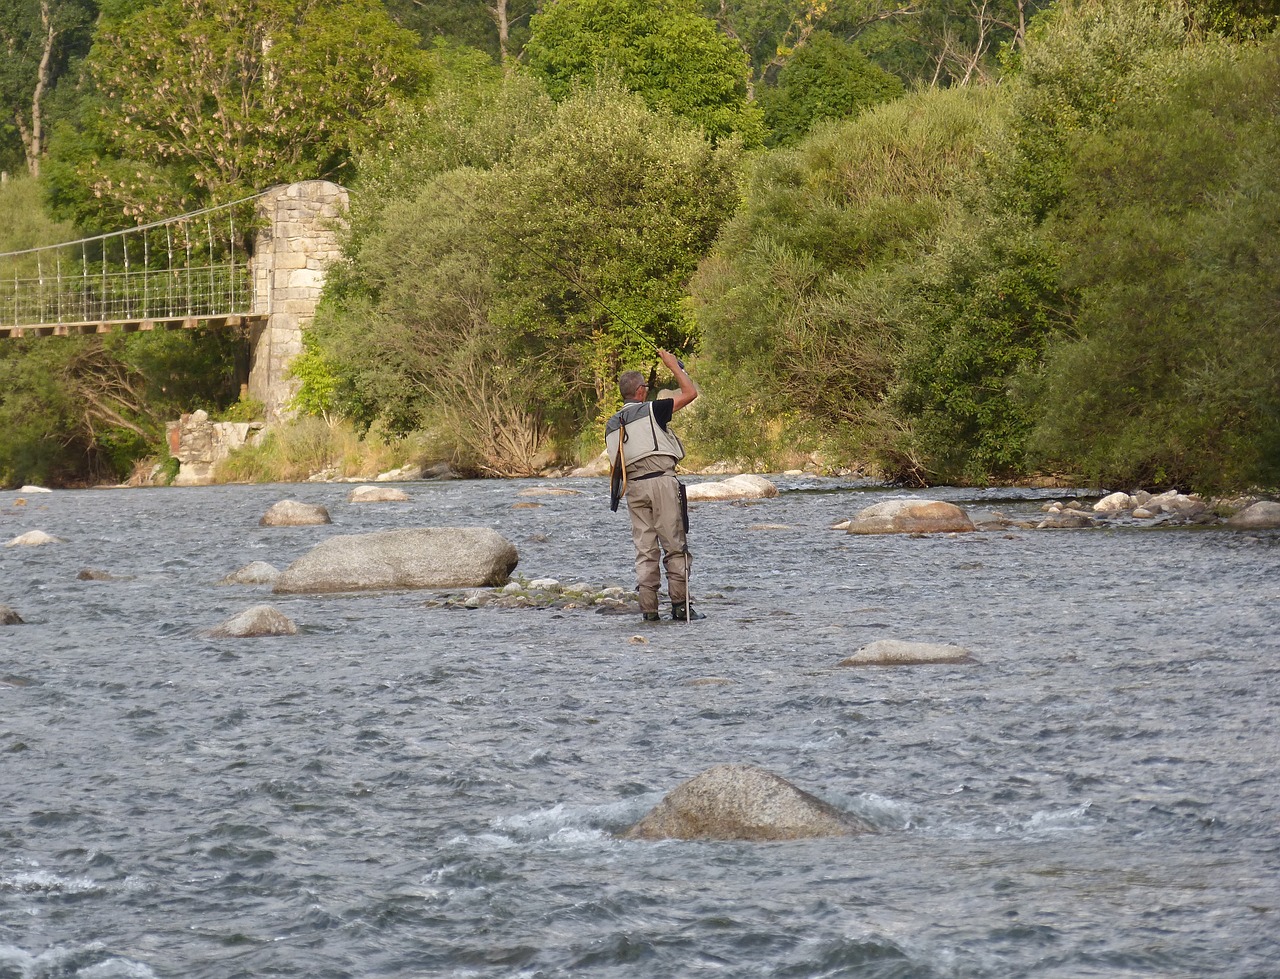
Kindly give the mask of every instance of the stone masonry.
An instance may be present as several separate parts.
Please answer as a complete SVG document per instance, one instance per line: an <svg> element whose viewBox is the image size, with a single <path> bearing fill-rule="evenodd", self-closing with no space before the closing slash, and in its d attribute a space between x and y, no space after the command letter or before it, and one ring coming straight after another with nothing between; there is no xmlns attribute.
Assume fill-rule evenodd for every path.
<svg viewBox="0 0 1280 979"><path fill-rule="evenodd" d="M311 180L273 188L259 201L258 208L267 225L257 236L253 261L254 313L266 314L265 324L254 327L250 336L251 356L248 395L264 404L268 426L292 415L288 406L300 383L287 375L288 364L302 351L302 333L313 321L327 269L340 255L338 235L344 225L349 199L346 189L329 181Z"/></svg>

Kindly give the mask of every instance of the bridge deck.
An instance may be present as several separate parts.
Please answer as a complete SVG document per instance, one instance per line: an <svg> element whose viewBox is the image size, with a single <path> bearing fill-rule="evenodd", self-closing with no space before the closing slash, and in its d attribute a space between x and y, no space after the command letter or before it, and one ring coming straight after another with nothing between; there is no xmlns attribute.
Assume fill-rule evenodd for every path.
<svg viewBox="0 0 1280 979"><path fill-rule="evenodd" d="M247 314L200 316L164 317L138 319L98 320L54 324L11 326L0 325L0 339L30 336L53 336L102 334L114 332L143 332L157 330L195 329L199 327L218 328L265 324L268 317L264 314Z"/></svg>

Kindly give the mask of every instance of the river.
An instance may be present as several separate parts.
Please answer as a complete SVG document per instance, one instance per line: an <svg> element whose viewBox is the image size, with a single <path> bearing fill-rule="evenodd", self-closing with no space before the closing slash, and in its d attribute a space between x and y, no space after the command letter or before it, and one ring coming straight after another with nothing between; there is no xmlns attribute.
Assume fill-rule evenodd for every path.
<svg viewBox="0 0 1280 979"><path fill-rule="evenodd" d="M924 536L850 537L831 525L898 491L839 480L783 477L780 497L748 505L703 502L692 507L693 596L707 620L682 625L581 609L440 608L422 591L308 598L216 582L254 560L282 568L327 536L397 527L479 525L495 528L519 549L518 576L632 586L627 517L609 512L603 479L402 483L410 502L349 504L343 483L0 493L0 541L39 528L65 543L0 549L0 596L26 623L0 628L0 979L304 977L852 977L886 979L1280 976L1280 531L1136 527ZM614 837L681 782L723 761L759 765L877 825L877 835L791 843L623 842ZM853 668L836 665L861 645L880 638L956 643L973 652L971 665ZM298 636L212 640L203 631L262 601L298 622ZM936 489L927 497L1033 516L1050 491ZM260 528L261 514L285 497L327 506L332 526ZM84 568L110 573L111 580L80 580ZM555 486L578 495L521 495Z"/></svg>

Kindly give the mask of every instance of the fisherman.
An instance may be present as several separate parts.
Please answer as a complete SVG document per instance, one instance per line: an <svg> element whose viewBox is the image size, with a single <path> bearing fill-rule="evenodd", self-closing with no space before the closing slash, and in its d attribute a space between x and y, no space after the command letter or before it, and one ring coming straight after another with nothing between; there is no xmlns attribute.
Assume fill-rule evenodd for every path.
<svg viewBox="0 0 1280 979"><path fill-rule="evenodd" d="M684 488L675 475L675 465L685 454L679 438L667 428L674 414L695 400L699 390L674 354L659 348L656 354L670 370L680 388L673 396L647 401L648 385L640 371L626 371L619 376L619 389L625 404L606 424L606 446L611 465L611 507L615 512L623 495L627 500L636 555L637 590L643 618L648 621L659 621L660 558L665 570L673 620L687 621L705 618L691 607L688 590L690 556L687 545L688 515Z"/></svg>

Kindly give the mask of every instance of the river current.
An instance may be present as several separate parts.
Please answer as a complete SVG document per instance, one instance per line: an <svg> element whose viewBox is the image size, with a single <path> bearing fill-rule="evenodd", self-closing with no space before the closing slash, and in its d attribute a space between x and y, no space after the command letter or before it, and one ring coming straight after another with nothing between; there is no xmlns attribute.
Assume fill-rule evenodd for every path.
<svg viewBox="0 0 1280 979"><path fill-rule="evenodd" d="M700 503L691 507L692 594L707 620L684 625L580 609L444 608L420 591L309 598L217 581L259 559L281 569L327 536L402 527L478 525L495 528L518 547L520 577L633 586L627 517L609 512L603 479L403 483L409 503L347 503L348 484L0 493L0 541L38 528L64 543L0 549L0 596L26 623L0 628L0 979L226 979L230 977L857 977L891 979L1280 976L1280 531L1137 527L920 536L850 537L831 525L898 491L835 480L776 476L781 496L752 504ZM724 761L759 765L878 826L877 835L791 843L623 842L615 836L684 780ZM885 638L962 644L976 660L967 665L854 668L836 665L863 644ZM297 636L213 640L204 631L264 601L299 624ZM1051 492L941 490L922 495L1029 518ZM286 497L327 506L332 526L262 528L257 521L271 504ZM110 580L80 580L84 568L108 572ZM520 495L553 486L579 495Z"/></svg>

